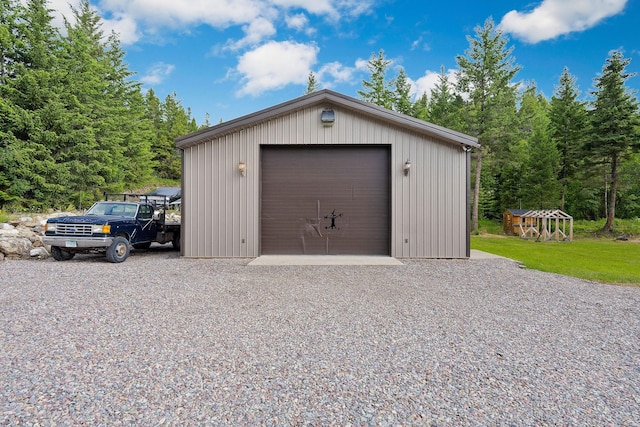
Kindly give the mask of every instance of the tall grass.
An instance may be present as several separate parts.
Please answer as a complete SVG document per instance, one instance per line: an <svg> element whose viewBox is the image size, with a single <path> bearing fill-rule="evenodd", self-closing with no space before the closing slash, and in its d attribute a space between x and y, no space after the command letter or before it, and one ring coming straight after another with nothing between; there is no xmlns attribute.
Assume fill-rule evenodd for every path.
<svg viewBox="0 0 640 427"><path fill-rule="evenodd" d="M626 236L640 236L640 218L634 219L615 219L613 225L613 235ZM604 218L599 220L592 221L586 220L579 220L574 222L574 233L578 235L587 236L600 236L606 221Z"/></svg>

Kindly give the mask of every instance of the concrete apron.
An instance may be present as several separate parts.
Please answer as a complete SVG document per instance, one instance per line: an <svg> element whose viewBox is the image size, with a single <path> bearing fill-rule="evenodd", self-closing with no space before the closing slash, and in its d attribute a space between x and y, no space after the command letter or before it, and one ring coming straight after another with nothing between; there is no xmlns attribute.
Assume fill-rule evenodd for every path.
<svg viewBox="0 0 640 427"><path fill-rule="evenodd" d="M395 258L386 256L364 256L342 255L264 255L254 259L247 264L251 266L293 265L386 265L393 266L404 265L401 261ZM471 250L471 259L504 259L503 257L476 250Z"/></svg>
<svg viewBox="0 0 640 427"><path fill-rule="evenodd" d="M263 255L251 261L248 265L253 266L282 265L390 265L392 266L405 265L401 262L394 258L386 256L363 256L341 255Z"/></svg>

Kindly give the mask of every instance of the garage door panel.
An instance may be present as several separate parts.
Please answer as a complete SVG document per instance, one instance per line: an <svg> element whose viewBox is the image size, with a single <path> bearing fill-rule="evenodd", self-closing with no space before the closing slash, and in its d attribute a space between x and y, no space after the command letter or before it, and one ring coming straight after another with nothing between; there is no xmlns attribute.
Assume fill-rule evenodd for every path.
<svg viewBox="0 0 640 427"><path fill-rule="evenodd" d="M265 146L262 150L262 166L261 249L263 254L389 254L389 148L384 146L366 147L278 147Z"/></svg>

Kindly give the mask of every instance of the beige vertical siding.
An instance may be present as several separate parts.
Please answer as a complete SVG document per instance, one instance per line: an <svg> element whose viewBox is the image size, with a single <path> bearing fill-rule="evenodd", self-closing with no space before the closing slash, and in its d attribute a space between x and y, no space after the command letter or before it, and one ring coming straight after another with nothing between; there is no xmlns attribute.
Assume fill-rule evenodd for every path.
<svg viewBox="0 0 640 427"><path fill-rule="evenodd" d="M255 257L260 255L259 243L260 205L260 145L281 144L386 144L391 146L391 255L400 258L466 258L467 231L466 216L466 154L461 147L427 138L383 122L375 121L352 111L331 106L335 112L336 120L333 127L323 127L320 121L321 108L316 107L300 110L185 149L184 154L184 178L185 195L183 255L187 257ZM243 178L237 170L240 160L247 163L247 175ZM402 167L407 158L412 164L409 176L404 177Z"/></svg>

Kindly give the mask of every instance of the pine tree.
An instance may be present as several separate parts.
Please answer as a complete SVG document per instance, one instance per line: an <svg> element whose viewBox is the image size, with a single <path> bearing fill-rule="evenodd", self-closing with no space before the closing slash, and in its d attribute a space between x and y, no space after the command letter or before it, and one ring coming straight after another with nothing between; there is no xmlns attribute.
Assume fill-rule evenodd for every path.
<svg viewBox="0 0 640 427"><path fill-rule="evenodd" d="M105 59L110 70L106 77L109 90L106 94L111 104L110 110L115 128L118 130L116 143L123 148L123 156L118 168L122 183L118 182L115 183L116 188L141 184L145 182L150 178L154 164L152 160L151 143L153 136L151 121L146 119L146 109L140 83L132 80L133 73L127 67L124 62L124 53L121 49L119 39L113 33L108 41Z"/></svg>
<svg viewBox="0 0 640 427"><path fill-rule="evenodd" d="M171 179L179 179L181 175L181 158L179 150L175 146L174 139L180 136L197 131L197 125L195 121L191 116L190 110L185 110L178 98L175 92L166 97L162 106L165 123L166 134L168 138L165 142L164 149L164 162L157 165L157 175Z"/></svg>
<svg viewBox="0 0 640 427"><path fill-rule="evenodd" d="M477 231L481 194L491 194L491 191L481 191L481 185L492 180L482 179L483 159L494 157L499 162L501 153L514 141L515 103L516 96L512 82L520 67L514 64L513 47L507 47L508 39L495 25L490 17L482 27L475 27L475 37L467 36L470 45L465 54L455 57L459 67L457 89L460 94L466 95L468 101L465 107L466 122L465 127L467 133L478 137L481 147L475 151L475 172L474 195L472 214L472 228ZM494 169L491 174L500 168L497 162ZM492 212L496 217L500 212Z"/></svg>
<svg viewBox="0 0 640 427"><path fill-rule="evenodd" d="M86 207L114 182L123 177L117 174L117 167L124 155L114 138L116 134L108 131L114 127L105 95L109 90L106 78L107 69L105 63L106 49L102 41L104 37L99 17L91 10L88 1L83 1L78 9L73 8L73 21L65 20L67 35L63 40L63 51L61 57L61 65L65 72L63 99L67 113L59 150L57 154L59 161L67 166L71 177L67 183L71 193L71 199L78 207Z"/></svg>
<svg viewBox="0 0 640 427"><path fill-rule="evenodd" d="M431 91L428 103L426 120L432 123L455 130L462 131L463 127L460 113L464 103L461 97L455 93L443 66L442 65L437 83Z"/></svg>
<svg viewBox="0 0 640 427"><path fill-rule="evenodd" d="M2 18L12 17L7 26L3 38L12 42L12 47L3 50L3 83L0 87L3 103L0 114L5 134L0 143L5 154L2 163L4 188L0 188L4 199L32 208L48 206L63 198L64 188L63 183L67 175L62 167L56 163L51 153L57 142L57 117L62 108L59 102L60 81L56 55L59 51L59 34L51 24L52 18L44 0L29 0L24 7L16 4L10 15Z"/></svg>
<svg viewBox="0 0 640 427"><path fill-rule="evenodd" d="M205 115L204 121L198 126L198 130L206 129L212 126L210 120L210 114L207 112Z"/></svg>
<svg viewBox="0 0 640 427"><path fill-rule="evenodd" d="M640 153L635 153L629 160L624 163L621 169L619 187L617 194L616 215L622 218L640 218Z"/></svg>
<svg viewBox="0 0 640 427"><path fill-rule="evenodd" d="M158 168L167 163L166 158L170 156L166 148L170 141L164 118L163 106L161 100L156 96L155 91L151 88L146 93L144 97L145 110L147 119L151 122L152 129L154 134L152 139L151 148L153 159L155 166L155 175L160 176L164 176L158 173Z"/></svg>
<svg viewBox="0 0 640 427"><path fill-rule="evenodd" d="M155 165L155 175L161 178L177 180L181 177L181 156L179 151L175 146L173 139L199 129L195 121L192 117L189 109L185 110L178 99L176 93L169 94L162 102L151 88L145 96L146 114L152 125L154 134L152 148L153 158Z"/></svg>
<svg viewBox="0 0 640 427"><path fill-rule="evenodd" d="M429 116L429 97L425 91L421 96L417 98L413 105L412 110L412 116L421 120L430 121Z"/></svg>
<svg viewBox="0 0 640 427"><path fill-rule="evenodd" d="M18 17L23 10L21 3L16 0L4 0L0 2L0 85L6 84L8 79L12 73L13 66L15 61L15 50L17 42L17 36L19 24L19 19Z"/></svg>
<svg viewBox="0 0 640 427"><path fill-rule="evenodd" d="M626 81L634 75L625 71L631 59L624 58L621 52L613 51L603 67L602 74L595 81L596 90L592 93L595 97L591 114L592 133L591 138L586 145L586 154L595 162L607 165L608 171L606 181L609 188L606 213L606 222L602 231L607 233L613 231L613 222L615 218L616 200L619 181L619 171L625 160L629 159L634 151L640 150L640 140L638 114L638 103L636 97L625 87Z"/></svg>
<svg viewBox="0 0 640 427"><path fill-rule="evenodd" d="M407 115L411 115L413 112L413 105L411 101L411 85L406 74L404 69L401 67L395 80L395 84L393 109L398 112Z"/></svg>
<svg viewBox="0 0 640 427"><path fill-rule="evenodd" d="M560 158L559 153L554 142L549 135L549 101L537 92L536 86L532 85L524 91L519 112L520 127L527 146L527 158L521 169L515 173L523 177L522 186L522 195L527 207L538 209L556 209L559 201L560 185L557 179Z"/></svg>
<svg viewBox="0 0 640 427"><path fill-rule="evenodd" d="M550 134L555 143L560 154L560 170L558 176L561 186L561 200L560 209L565 210L567 194L570 185L576 178L576 174L581 163L581 152L588 126L588 118L585 103L578 100L579 92L576 86L576 80L565 67L551 100L549 113L550 125Z"/></svg>
<svg viewBox="0 0 640 427"><path fill-rule="evenodd" d="M145 111L138 83L130 81L132 74L123 62L124 55L114 34L105 39L100 16L90 7L88 0L84 0L77 9L73 9L73 22L66 22L67 35L63 40L62 66L65 72L64 85L66 89L63 97L68 115L60 149L60 159L68 168L71 174L68 184L73 193L72 199L77 206L84 206L102 195L104 191L117 192L132 184L140 183L149 177L152 169L150 145L152 136L149 123L144 123Z"/></svg>
<svg viewBox="0 0 640 427"><path fill-rule="evenodd" d="M391 61L384 58L384 51L380 50L377 56L373 53L367 64L370 74L370 80L362 80L363 90L358 90L357 93L363 101L369 102L388 109L393 109L395 100L394 88L395 80L388 81L386 77Z"/></svg>
<svg viewBox="0 0 640 427"><path fill-rule="evenodd" d="M15 1L0 1L0 154L0 203L0 210L7 204L17 202L21 190L17 188L15 151L17 141L13 134L13 128L18 119L16 108L10 97L12 90L10 84L14 75L16 38L17 39L18 16L22 8L21 4Z"/></svg>
<svg viewBox="0 0 640 427"><path fill-rule="evenodd" d="M308 78L307 87L304 93L306 96L306 94L310 94L319 90L320 88L319 83L317 82L315 74L313 72L309 72Z"/></svg>
<svg viewBox="0 0 640 427"><path fill-rule="evenodd" d="M52 24L53 19L46 0L1 0L0 8L0 209L7 205L30 208L65 207L73 204L82 208L101 196L103 191L117 192L144 183L150 179L154 165L151 142L156 140L154 122L149 116L140 83L134 80L124 61L124 53L115 34L105 37L101 29L101 19L85 0L73 12L71 19L65 21L66 35L62 36ZM167 117L164 103L160 120L166 133L164 149L172 164L169 173L174 179L180 175L179 157L173 142L174 137L197 130L197 125L189 110L185 111L174 96L170 102L178 106Z"/></svg>

